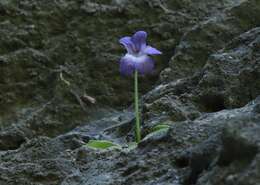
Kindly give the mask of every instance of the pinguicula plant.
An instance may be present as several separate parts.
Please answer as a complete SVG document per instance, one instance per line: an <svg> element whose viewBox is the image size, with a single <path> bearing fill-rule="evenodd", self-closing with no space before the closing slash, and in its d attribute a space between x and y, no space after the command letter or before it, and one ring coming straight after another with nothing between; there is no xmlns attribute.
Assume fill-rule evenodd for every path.
<svg viewBox="0 0 260 185"><path fill-rule="evenodd" d="M127 53L121 58L120 63L120 72L122 75L129 76L134 75L134 93L135 115L135 122L136 120L135 129L135 134L136 142L139 143L141 139L140 118L139 108L138 87L138 74L143 75L145 75L153 72L155 63L153 59L149 56L152 55L158 55L162 54L160 51L155 48L148 45L147 45L146 41L147 37L147 33L144 31L138 31L131 37L127 36L120 39L119 42L124 46L127 51Z"/></svg>
<svg viewBox="0 0 260 185"><path fill-rule="evenodd" d="M162 53L160 51L146 44L147 33L144 31L138 31L131 37L127 36L120 39L119 42L126 48L127 52L120 60L120 73L126 76L130 76L134 75L134 99L136 124L135 125L135 134L136 142L126 144L128 145L127 150L131 150L135 148L137 143L139 143L141 139L141 135L139 109L138 86L138 75L145 75L153 72L154 68L155 62L149 55L158 55ZM119 145L107 140L90 140L85 146L92 149L102 150L115 149L121 149L123 148ZM165 125L155 128L155 131L159 130L160 132L165 129Z"/></svg>

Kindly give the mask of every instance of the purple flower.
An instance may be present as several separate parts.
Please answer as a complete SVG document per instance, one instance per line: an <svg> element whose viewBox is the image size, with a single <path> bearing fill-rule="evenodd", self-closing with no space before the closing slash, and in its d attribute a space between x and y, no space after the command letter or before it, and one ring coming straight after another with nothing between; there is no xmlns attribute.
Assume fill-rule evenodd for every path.
<svg viewBox="0 0 260 185"><path fill-rule="evenodd" d="M120 73L124 75L132 75L135 70L136 70L141 74L143 75L152 72L154 68L154 60L150 57L147 55L157 55L162 54L160 51L146 44L147 33L144 31L138 31L131 37L127 36L120 39L119 42L126 48L127 52L124 57L121 58L120 63Z"/></svg>

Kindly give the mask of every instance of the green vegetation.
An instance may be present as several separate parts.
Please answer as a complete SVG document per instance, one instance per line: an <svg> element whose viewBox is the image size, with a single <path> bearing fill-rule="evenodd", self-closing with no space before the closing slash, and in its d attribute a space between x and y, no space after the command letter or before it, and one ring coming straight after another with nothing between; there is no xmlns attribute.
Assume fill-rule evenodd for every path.
<svg viewBox="0 0 260 185"><path fill-rule="evenodd" d="M121 146L110 141L106 140L90 140L85 146L89 147L89 148L102 150L109 149L121 149Z"/></svg>

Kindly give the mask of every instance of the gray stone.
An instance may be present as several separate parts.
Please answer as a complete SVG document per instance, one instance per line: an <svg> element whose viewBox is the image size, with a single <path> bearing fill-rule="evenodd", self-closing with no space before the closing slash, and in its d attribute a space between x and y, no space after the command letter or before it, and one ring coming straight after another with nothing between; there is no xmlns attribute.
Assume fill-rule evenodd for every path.
<svg viewBox="0 0 260 185"><path fill-rule="evenodd" d="M24 0L2 1L0 3L0 168L0 185L26 184L35 185L155 185L220 185L259 185L260 152L260 115L260 72L259 68L260 56L259 0L173 0L169 1L151 0L62 0L56 1ZM118 42L119 37L131 34L137 30L145 30L149 33L148 42L163 51L163 55L155 58L157 67L154 75L140 78L142 138L146 138L134 149L126 149L127 145L134 140L134 114L131 106L133 93L133 78L121 78L118 69L118 60L125 51ZM84 145L91 139L106 139L123 146L123 150L94 150ZM149 133L155 125L166 123L171 127L167 131L154 135Z"/></svg>

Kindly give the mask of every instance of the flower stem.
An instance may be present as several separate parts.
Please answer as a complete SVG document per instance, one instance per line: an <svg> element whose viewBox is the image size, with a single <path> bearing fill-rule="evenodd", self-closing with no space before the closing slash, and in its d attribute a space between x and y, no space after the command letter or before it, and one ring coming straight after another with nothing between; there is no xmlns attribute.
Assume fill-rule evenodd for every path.
<svg viewBox="0 0 260 185"><path fill-rule="evenodd" d="M138 72L139 71L135 70L134 79L135 83L134 81L135 85L133 86L135 86L134 90L135 92L134 96L135 100L135 112L136 124L135 126L136 142L139 143L141 139L140 121L139 114L139 105L138 90Z"/></svg>

